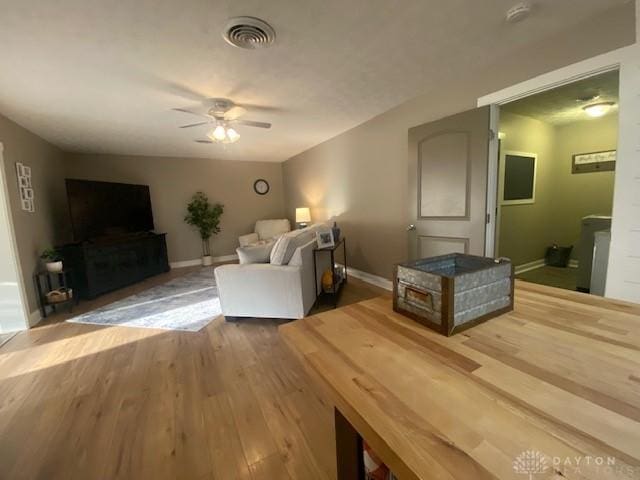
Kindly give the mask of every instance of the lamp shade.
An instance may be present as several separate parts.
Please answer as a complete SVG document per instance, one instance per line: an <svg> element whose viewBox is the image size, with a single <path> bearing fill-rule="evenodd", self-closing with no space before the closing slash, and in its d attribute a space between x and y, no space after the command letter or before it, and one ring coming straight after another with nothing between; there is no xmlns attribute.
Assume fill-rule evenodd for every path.
<svg viewBox="0 0 640 480"><path fill-rule="evenodd" d="M300 208L296 208L296 223L306 223L311 221L310 210L308 207L302 207Z"/></svg>

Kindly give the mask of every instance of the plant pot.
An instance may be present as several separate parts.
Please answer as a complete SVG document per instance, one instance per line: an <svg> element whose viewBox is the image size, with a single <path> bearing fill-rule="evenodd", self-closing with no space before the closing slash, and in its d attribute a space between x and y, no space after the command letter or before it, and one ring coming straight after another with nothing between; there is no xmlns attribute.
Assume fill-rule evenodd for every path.
<svg viewBox="0 0 640 480"><path fill-rule="evenodd" d="M63 268L63 263L62 261L59 261L55 262L46 262L46 270L49 272L53 273L57 273L62 272Z"/></svg>
<svg viewBox="0 0 640 480"><path fill-rule="evenodd" d="M202 265L205 266L211 266L213 262L212 259L213 258L209 255L202 257Z"/></svg>

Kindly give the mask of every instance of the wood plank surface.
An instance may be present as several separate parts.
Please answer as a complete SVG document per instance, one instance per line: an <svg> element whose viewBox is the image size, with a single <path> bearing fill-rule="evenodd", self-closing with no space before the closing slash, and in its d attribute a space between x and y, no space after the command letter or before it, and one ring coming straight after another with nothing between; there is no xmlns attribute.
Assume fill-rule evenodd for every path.
<svg viewBox="0 0 640 480"><path fill-rule="evenodd" d="M281 335L335 405L400 479L463 479L502 478L640 479L640 306L517 281L514 310L448 339L393 311L389 298L375 298L278 327Z"/></svg>
<svg viewBox="0 0 640 480"><path fill-rule="evenodd" d="M218 317L198 333L118 327L105 327L61 322L68 315L57 315L32 330L20 332L0 348L0 480L40 479L89 480L97 479L262 480L331 480L335 478L333 409L283 343L276 329L283 320L249 319L229 323ZM91 310L194 270L181 268L90 302L81 302L77 313ZM381 295L382 290L351 278L341 298L341 305Z"/></svg>

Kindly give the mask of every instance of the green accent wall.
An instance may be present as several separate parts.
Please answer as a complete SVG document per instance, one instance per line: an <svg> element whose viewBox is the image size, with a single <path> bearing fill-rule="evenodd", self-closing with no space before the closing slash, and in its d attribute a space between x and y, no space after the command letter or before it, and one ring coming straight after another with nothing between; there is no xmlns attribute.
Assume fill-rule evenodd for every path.
<svg viewBox="0 0 640 480"><path fill-rule="evenodd" d="M499 255L510 257L516 266L542 259L548 246L554 243L565 246L574 245L573 258L577 257L581 218L589 214L610 215L612 209L614 172L600 172L571 174L572 158L573 154L616 149L617 139L617 115L613 114L597 119L590 119L559 126L554 126L536 119L502 111L499 130L506 135L501 144L501 149L538 154L535 203L523 205L504 205L500 207L498 247Z"/></svg>

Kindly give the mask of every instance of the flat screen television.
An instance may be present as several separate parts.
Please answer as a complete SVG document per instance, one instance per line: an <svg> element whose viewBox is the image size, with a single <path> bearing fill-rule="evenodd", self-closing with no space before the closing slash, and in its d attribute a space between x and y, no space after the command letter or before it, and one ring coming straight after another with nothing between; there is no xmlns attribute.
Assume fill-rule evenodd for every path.
<svg viewBox="0 0 640 480"><path fill-rule="evenodd" d="M135 233L153 231L154 227L149 187L144 185L103 182L72 179L66 179L66 187L74 240L79 242L98 238L120 236Z"/></svg>

